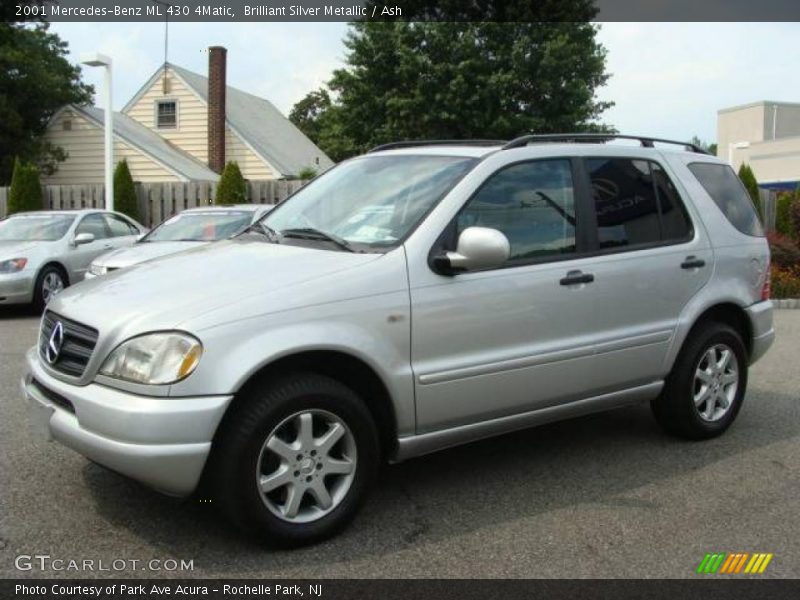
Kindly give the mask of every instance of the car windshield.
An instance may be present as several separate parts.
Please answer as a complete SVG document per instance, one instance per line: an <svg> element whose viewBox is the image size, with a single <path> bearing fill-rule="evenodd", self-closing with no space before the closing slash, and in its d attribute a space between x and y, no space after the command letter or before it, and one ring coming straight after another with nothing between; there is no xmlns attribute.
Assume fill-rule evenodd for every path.
<svg viewBox="0 0 800 600"><path fill-rule="evenodd" d="M75 218L75 215L53 214L42 214L40 215L20 215L12 216L0 222L0 241L54 241L61 238L66 234Z"/></svg>
<svg viewBox="0 0 800 600"><path fill-rule="evenodd" d="M419 221L459 179L478 162L475 158L444 156L366 156L343 163L300 190L260 221L286 238L303 236L306 240L329 242L337 240L337 245L357 246L366 250L387 248L397 244L414 228Z"/></svg>
<svg viewBox="0 0 800 600"><path fill-rule="evenodd" d="M143 238L140 242L189 241L215 241L227 238L240 232L249 225L252 219L253 213L249 211L228 211L216 210L214 211L186 211L178 214L165 221Z"/></svg>

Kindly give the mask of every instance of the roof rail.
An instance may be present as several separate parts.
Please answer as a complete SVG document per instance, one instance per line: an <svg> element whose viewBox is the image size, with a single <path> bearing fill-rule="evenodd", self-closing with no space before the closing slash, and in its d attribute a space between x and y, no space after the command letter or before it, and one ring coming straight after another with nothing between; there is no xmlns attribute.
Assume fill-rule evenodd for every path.
<svg viewBox="0 0 800 600"><path fill-rule="evenodd" d="M567 133L565 134L535 134L525 135L514 139L503 146L502 150L523 147L533 142L549 142L602 143L617 139L638 140L642 147L654 147L654 142L678 145L695 153L708 154L705 150L692 143L658 138L607 133Z"/></svg>
<svg viewBox="0 0 800 600"><path fill-rule="evenodd" d="M494 146L507 144L508 140L476 139L460 140L410 140L393 142L377 146L367 152L371 153L386 150L413 147L448 145L471 146Z"/></svg>

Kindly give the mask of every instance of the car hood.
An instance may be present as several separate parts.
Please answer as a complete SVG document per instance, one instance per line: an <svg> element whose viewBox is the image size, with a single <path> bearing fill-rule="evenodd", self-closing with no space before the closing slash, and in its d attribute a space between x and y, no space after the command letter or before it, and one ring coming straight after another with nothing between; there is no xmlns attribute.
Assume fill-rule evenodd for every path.
<svg viewBox="0 0 800 600"><path fill-rule="evenodd" d="M263 308L265 313L281 310L280 291L310 280L318 280L333 300L336 293L335 281L321 281L340 272L362 266L379 258L381 254L361 254L269 243L260 238L245 238L205 245L81 282L59 293L48 306L54 312L104 331L115 329L130 333L174 328L192 318L219 308L225 308L226 319L235 313L234 304L270 295Z"/></svg>
<svg viewBox="0 0 800 600"><path fill-rule="evenodd" d="M137 243L131 246L111 251L95 259L94 265L111 269L118 269L128 267L149 260L172 254L203 245L210 242L190 241L165 241L163 242L151 242Z"/></svg>
<svg viewBox="0 0 800 600"><path fill-rule="evenodd" d="M25 257L25 253L36 249L41 245L49 242L12 241L0 241L0 260L6 260L16 258Z"/></svg>

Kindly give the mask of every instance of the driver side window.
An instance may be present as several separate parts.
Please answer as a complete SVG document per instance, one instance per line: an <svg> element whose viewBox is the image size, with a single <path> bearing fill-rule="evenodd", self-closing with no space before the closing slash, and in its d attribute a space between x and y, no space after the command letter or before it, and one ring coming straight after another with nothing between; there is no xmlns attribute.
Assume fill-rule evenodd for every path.
<svg viewBox="0 0 800 600"><path fill-rule="evenodd" d="M468 227L475 226L492 228L500 231L509 239L511 250L508 263L523 263L543 257L572 253L576 252L576 227L574 190L571 166L569 159L557 159L528 162L510 166L492 175L463 208L457 219L458 234Z"/></svg>

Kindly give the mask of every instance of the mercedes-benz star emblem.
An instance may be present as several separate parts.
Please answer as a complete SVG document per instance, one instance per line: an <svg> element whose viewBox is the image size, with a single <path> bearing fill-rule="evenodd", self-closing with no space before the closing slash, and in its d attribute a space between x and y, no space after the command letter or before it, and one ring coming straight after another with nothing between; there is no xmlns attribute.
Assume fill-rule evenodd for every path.
<svg viewBox="0 0 800 600"><path fill-rule="evenodd" d="M49 364L54 364L57 360L60 354L64 340L63 323L59 321L55 323L55 324L51 332L45 351L45 357Z"/></svg>

